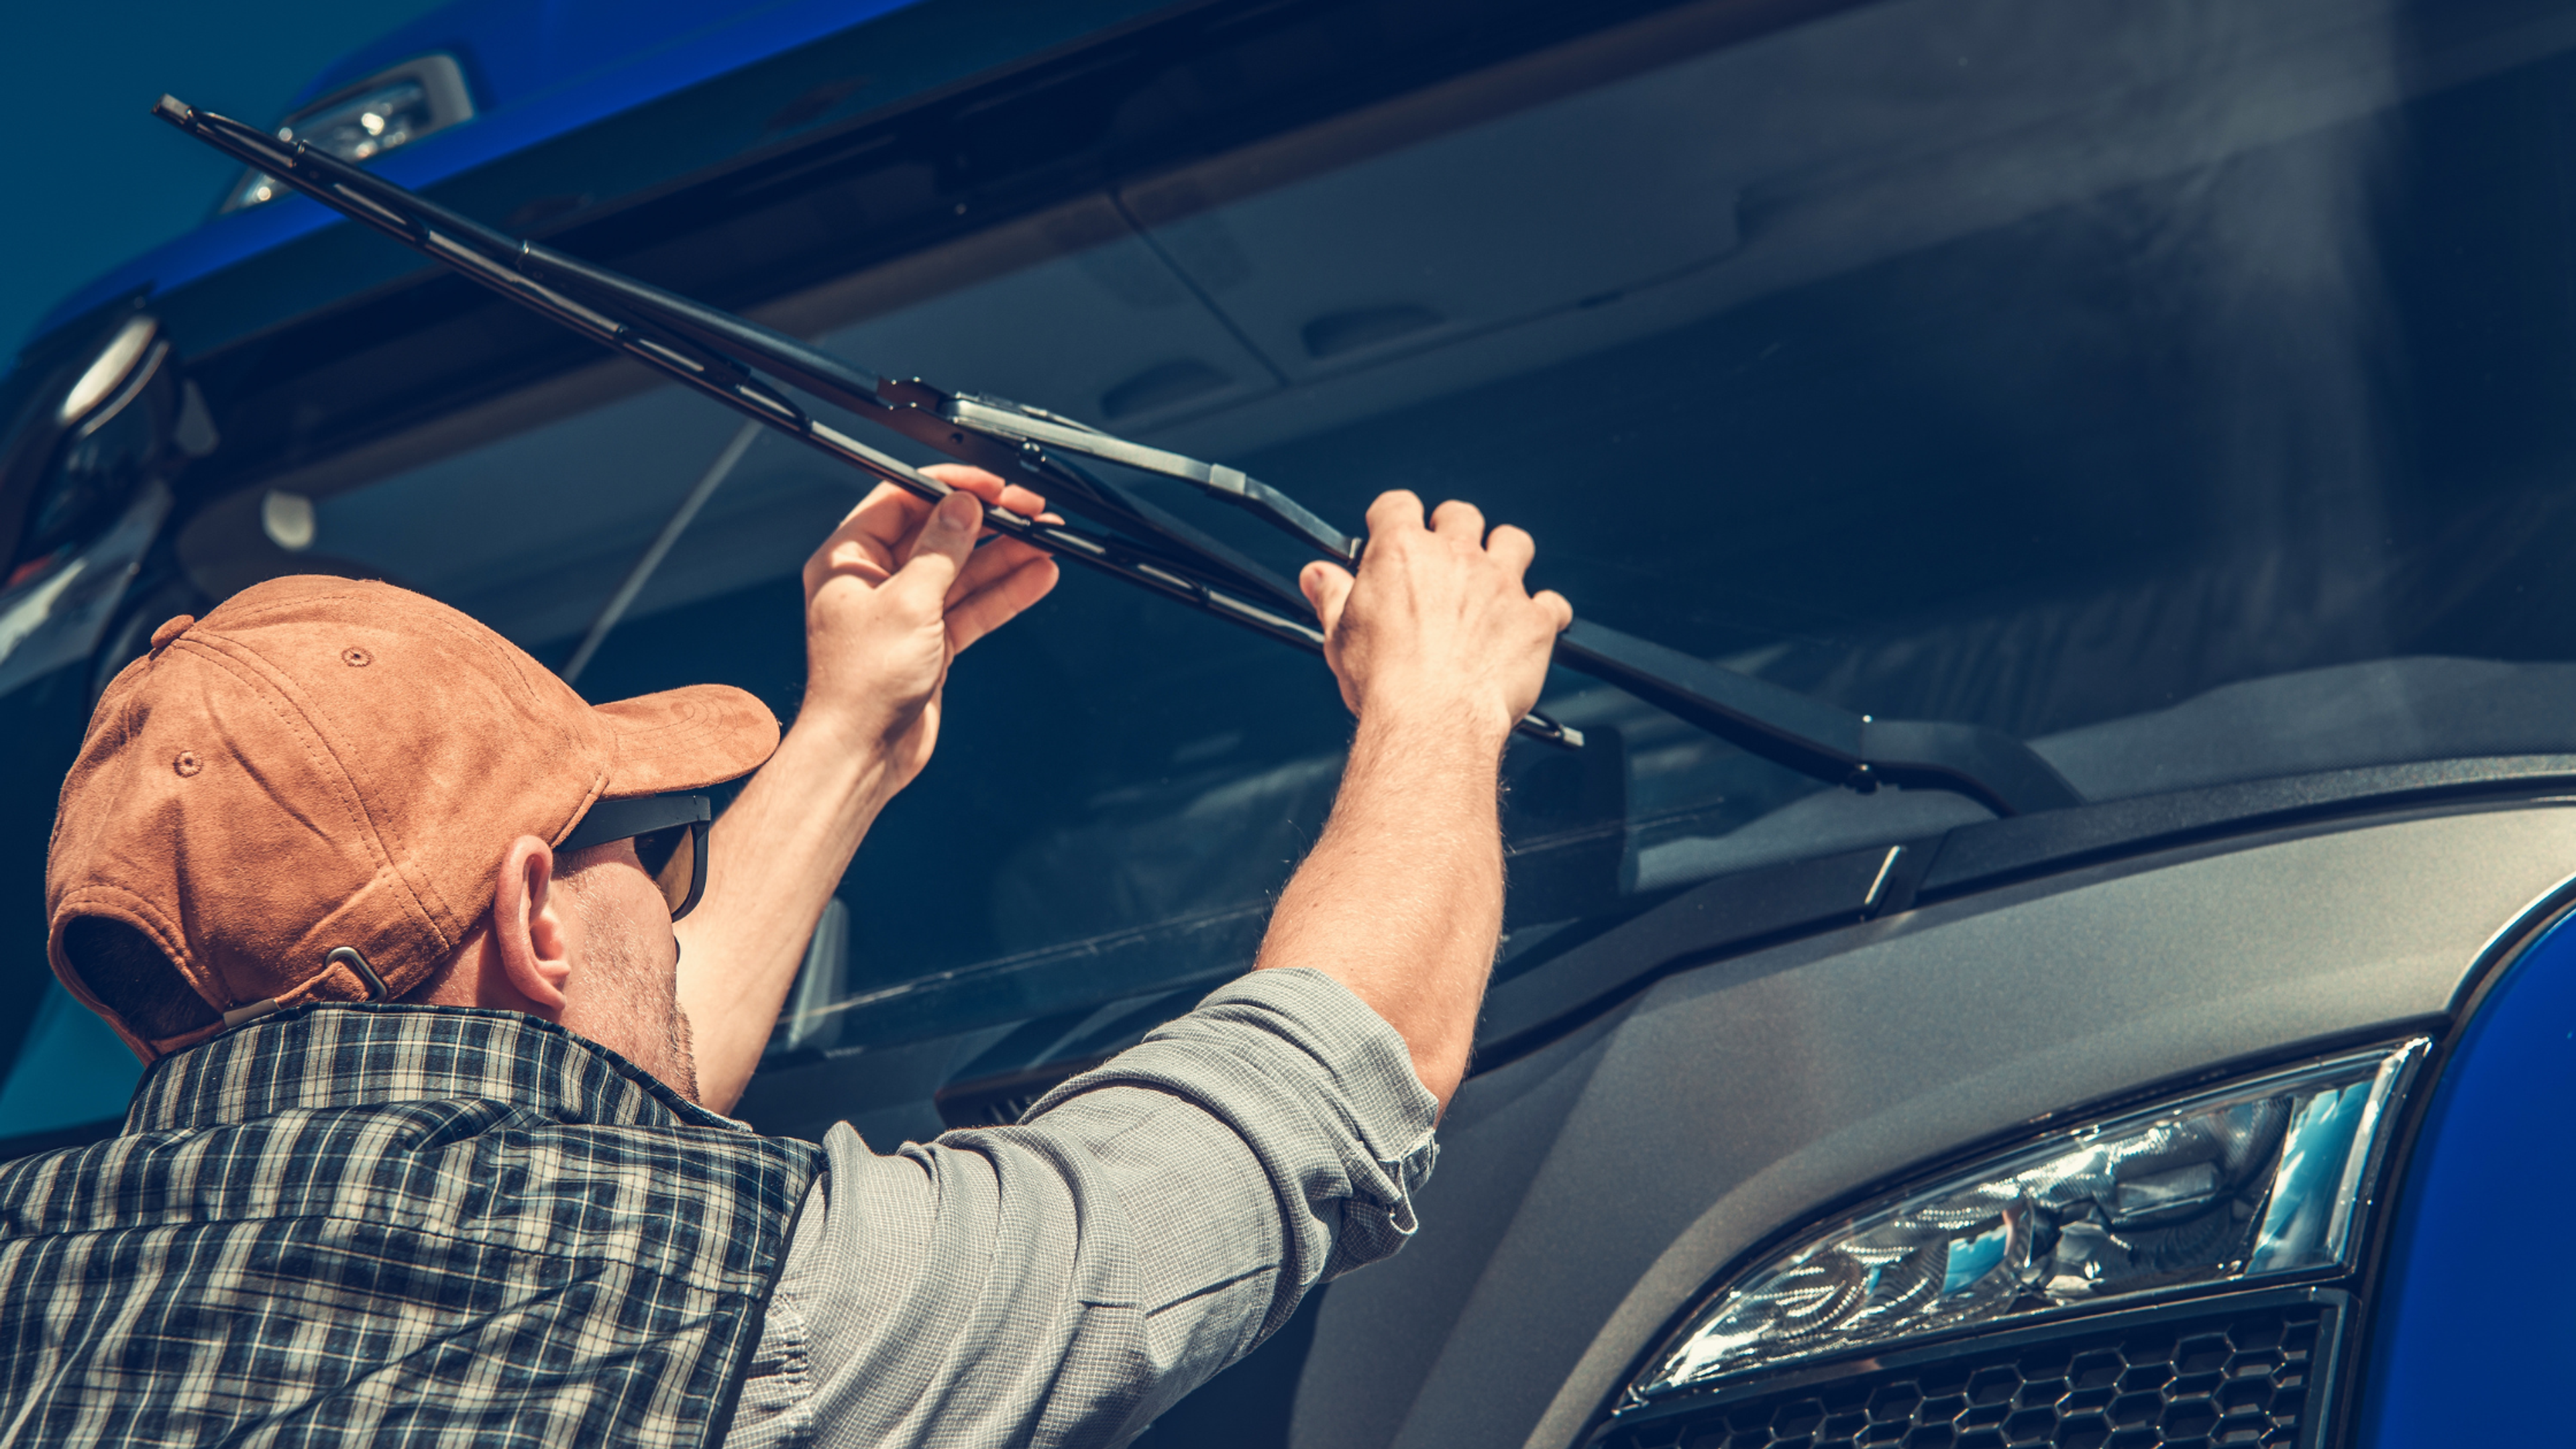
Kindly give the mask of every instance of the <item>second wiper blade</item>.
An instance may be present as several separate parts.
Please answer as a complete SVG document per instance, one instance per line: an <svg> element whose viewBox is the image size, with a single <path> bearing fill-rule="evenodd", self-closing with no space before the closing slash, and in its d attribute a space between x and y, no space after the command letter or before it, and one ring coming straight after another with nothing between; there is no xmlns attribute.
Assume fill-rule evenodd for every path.
<svg viewBox="0 0 2576 1449"><path fill-rule="evenodd" d="M153 109L159 118L499 293L845 463L935 502L954 490L942 482L811 417L725 351L726 345L748 353L793 384L890 426L908 410L876 395L877 377L763 327L557 256L556 278L543 278L544 266L520 267L528 247L299 142L285 141L165 95ZM1106 512L1139 521L1147 539L1103 538L986 504L985 526L1300 648L1321 654L1324 636L1312 623L1285 610L1305 608L1295 590L1213 542L1194 548L1180 527L1158 528L1145 505L1048 459L997 459L1022 468L1039 461ZM1521 734L1572 748L1583 744L1580 732L1533 713L1516 726ZM621 294L653 300L650 316L621 316ZM962 431L943 451L980 462L980 452ZM566 288L574 269L590 276Z"/></svg>

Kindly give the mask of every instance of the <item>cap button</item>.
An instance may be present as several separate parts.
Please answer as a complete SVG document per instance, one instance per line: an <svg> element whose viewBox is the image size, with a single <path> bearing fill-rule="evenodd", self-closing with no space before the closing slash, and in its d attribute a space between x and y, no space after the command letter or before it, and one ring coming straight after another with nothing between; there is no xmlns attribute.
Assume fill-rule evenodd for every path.
<svg viewBox="0 0 2576 1449"><path fill-rule="evenodd" d="M156 628L150 639L149 654L156 658L172 642L196 622L195 615L182 614L173 617Z"/></svg>

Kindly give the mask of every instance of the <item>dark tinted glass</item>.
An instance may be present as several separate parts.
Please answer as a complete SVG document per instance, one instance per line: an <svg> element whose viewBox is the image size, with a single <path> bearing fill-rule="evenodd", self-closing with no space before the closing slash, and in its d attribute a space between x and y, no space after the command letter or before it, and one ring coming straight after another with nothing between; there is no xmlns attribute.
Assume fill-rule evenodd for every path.
<svg viewBox="0 0 2576 1449"><path fill-rule="evenodd" d="M658 878L688 841L691 828L682 825L633 837L633 845L644 869Z"/></svg>
<svg viewBox="0 0 2576 1449"><path fill-rule="evenodd" d="M995 234L1009 268L929 267L945 287L851 288L877 311L809 317L801 329L869 367L1017 397L1252 471L1349 527L1380 488L1468 498L1538 536L1536 578L1594 619L1883 717L1972 720L2027 738L2094 799L2399 760L2576 751L2576 191L2576 6L2538 1L1889 0L1727 45L1630 46L1628 71L1520 69L1444 109L1354 121L1323 140L1127 185ZM984 1009L1027 1012L1214 978L1248 960L1272 897L1325 819L1349 726L1319 664L1148 596L1072 571L1054 599L959 662L948 686L938 760L884 815L842 890L853 914L847 988L889 1034ZM1579 755L1515 746L1507 811L1515 854L1505 974L1646 900L1712 875L1983 819L1973 802L1936 792L1841 792L1751 758L1612 690L1566 675L1544 703L1596 741ZM736 426L713 408L653 392L321 501L317 548L390 569L558 658ZM595 699L717 678L793 710L802 673L795 567L860 488L793 446L762 441L714 496L580 684ZM1288 545L1193 495L1148 491L1287 569Z"/></svg>
<svg viewBox="0 0 2576 1449"><path fill-rule="evenodd" d="M645 871L654 876L675 916L689 901L696 867L696 826L682 825L633 837L634 849Z"/></svg>

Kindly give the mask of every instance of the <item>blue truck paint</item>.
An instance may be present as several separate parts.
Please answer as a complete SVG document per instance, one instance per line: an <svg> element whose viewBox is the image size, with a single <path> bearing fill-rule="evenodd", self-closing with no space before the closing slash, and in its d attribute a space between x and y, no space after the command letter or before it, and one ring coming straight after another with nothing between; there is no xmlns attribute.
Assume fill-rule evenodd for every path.
<svg viewBox="0 0 2576 1449"><path fill-rule="evenodd" d="M459 51L480 109L473 121L435 134L380 159L376 168L406 186L431 189L496 162L528 155L597 123L909 9L946 13L960 7L912 0L781 0L689 29L685 5L623 7L597 1L540 6L541 24L523 26L525 8L492 0L471 0L433 14L339 63L307 89L308 99L413 55L438 50ZM842 104L853 111L883 107L1162 7L1127 0L1096 0L1013 14L1010 23L927 27L890 40ZM38 324L29 341L123 297L174 292L245 262L273 256L336 224L326 211L302 197L292 197L220 217L99 277L54 306ZM791 90L744 126L704 135L673 134L650 155L629 157L625 176L598 179L602 196L624 196L781 139L763 128L761 119L798 98ZM346 294L420 269L396 248L366 248L372 272L337 279L334 291ZM191 350L225 339L191 339Z"/></svg>
<svg viewBox="0 0 2576 1449"><path fill-rule="evenodd" d="M457 0L345 55L315 75L295 98L299 107L417 55L442 51L457 56L483 109L498 111L669 50L682 57L681 66L709 75L917 0L716 0ZM640 98L668 89L629 81L622 87Z"/></svg>
<svg viewBox="0 0 2576 1449"><path fill-rule="evenodd" d="M2465 1027L2425 1112L2398 1200L2373 1316L2357 1443L2370 1449L2425 1445L2533 1443L2544 1389L2576 1362L2576 1320L2567 1312L2572 1275L2553 1239L2563 1205L2576 1195L2576 1155L2568 1152L2567 1103L2576 1100L2576 918L2554 926L2513 963Z"/></svg>

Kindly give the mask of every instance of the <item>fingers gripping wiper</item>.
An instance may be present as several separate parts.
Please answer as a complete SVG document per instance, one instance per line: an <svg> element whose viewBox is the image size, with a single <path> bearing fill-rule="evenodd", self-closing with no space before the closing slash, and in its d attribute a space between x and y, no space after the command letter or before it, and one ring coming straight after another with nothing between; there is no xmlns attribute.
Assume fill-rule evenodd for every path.
<svg viewBox="0 0 2576 1449"><path fill-rule="evenodd" d="M1179 481L1248 511L1324 556L1356 566L1363 543L1242 471L1128 441L1032 406L873 374L769 328L491 230L339 160L164 96L154 113L198 138L505 295L810 445L928 499L946 496L948 486L813 419L736 359L939 452L1004 476L1022 472L1042 479L1050 500L1112 531L1107 538L985 506L988 527L1314 652L1323 644L1294 585L1144 499L1078 466L1078 458ZM2005 815L2072 806L2083 797L2025 743L1995 730L1963 723L1877 720L1579 618L1559 638L1555 662L1604 680L1735 745L1823 781L1865 789L1881 783L1966 793ZM1578 746L1580 733L1534 714L1521 721L1521 733Z"/></svg>

